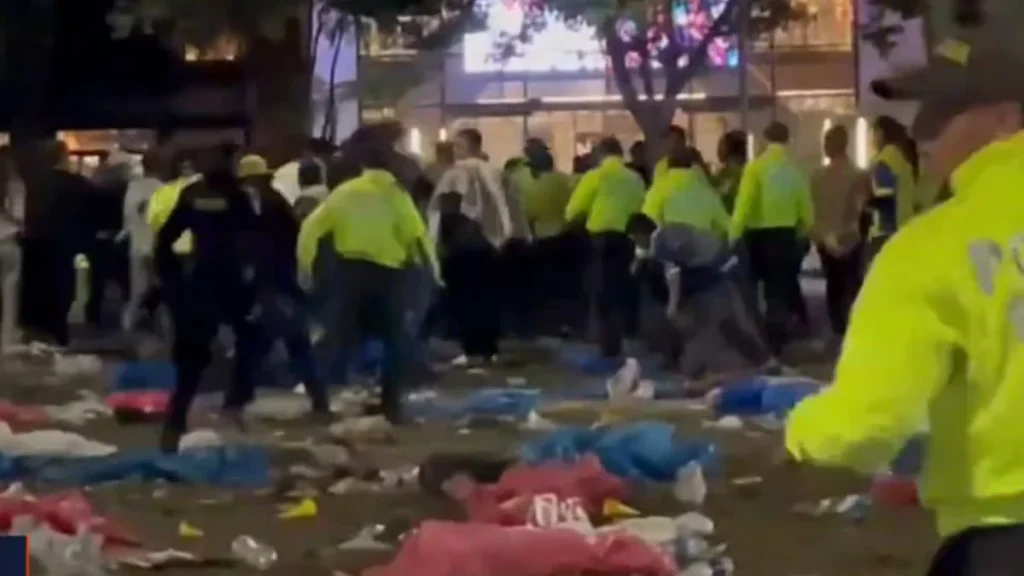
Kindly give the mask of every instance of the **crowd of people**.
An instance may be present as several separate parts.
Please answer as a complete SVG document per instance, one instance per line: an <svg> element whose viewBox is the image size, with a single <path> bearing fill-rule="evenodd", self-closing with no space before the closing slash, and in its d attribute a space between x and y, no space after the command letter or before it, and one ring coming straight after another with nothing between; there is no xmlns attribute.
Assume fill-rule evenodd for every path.
<svg viewBox="0 0 1024 576"><path fill-rule="evenodd" d="M451 142L438 142L433 163L424 166L398 149L404 131L396 122L364 126L338 148L316 141L296 160L273 171L264 159L229 143L196 153L149 151L138 169L116 151L88 178L69 169L67 150L56 144L52 159L53 210L47 225L27 230L21 226L25 189L6 148L0 154L5 198L0 260L4 275L2 344L17 342L19 327L61 346L68 344L68 310L76 292L75 257L83 254L89 264L85 322L104 327L108 284L117 284L123 297L119 326L126 332L153 329L171 336L179 382L170 407L164 446L173 450L222 325L233 328L237 374L224 402L225 417L239 422L264 360L277 339L285 344L294 377L308 392L314 415L329 417L326 385L345 382L350 360L371 335L383 344L381 413L399 422L401 382L431 376L423 351L426 338L444 333L458 341L463 353L453 364L474 367L497 361L502 338L546 335L595 339L603 360L621 358L625 339L654 333L651 344L693 384L717 374L716 359L724 347L736 353L746 368L777 372L785 344L808 333L808 314L799 279L807 251L816 246L827 280L829 317L836 335L841 337L869 255L910 218L931 206L917 186L915 152L905 129L886 116L876 122L878 154L870 173L861 173L847 157L848 137L842 126L825 135L826 166L807 174L788 153L789 129L777 121L766 128L762 153L748 160L746 133L729 131L718 143L718 168L712 169L678 126L668 127L656 155L653 143L636 142L626 152L617 137L602 138L588 155L574 158L574 174L560 172L549 149L541 140L529 139L521 156L496 166L487 156L481 134L472 128L459 131ZM657 310L649 331L643 310Z"/></svg>

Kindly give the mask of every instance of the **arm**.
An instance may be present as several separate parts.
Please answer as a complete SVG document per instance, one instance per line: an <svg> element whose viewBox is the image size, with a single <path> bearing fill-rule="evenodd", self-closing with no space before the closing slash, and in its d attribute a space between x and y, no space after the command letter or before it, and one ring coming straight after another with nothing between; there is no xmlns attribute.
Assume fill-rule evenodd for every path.
<svg viewBox="0 0 1024 576"><path fill-rule="evenodd" d="M177 240L192 224L193 217L192 204L187 198L189 194L186 190L171 209L165 220L157 231L154 243L154 264L160 281L171 290L178 286L181 280L180 262L174 252L173 246Z"/></svg>
<svg viewBox="0 0 1024 576"><path fill-rule="evenodd" d="M891 461L908 438L920 430L932 399L948 379L957 350L962 348L961 305L942 280L926 273L922 279L919 267L907 265L921 258L911 250L913 239L898 235L883 250L874 262L856 303L832 386L800 403L788 418L785 441L788 452L797 460L849 467L871 473Z"/></svg>
<svg viewBox="0 0 1024 576"><path fill-rule="evenodd" d="M338 191L336 191L322 203L300 224L296 247L296 252L298 268L301 274L308 275L312 273L312 266L317 254L317 249L322 238L331 231L333 224L330 206L335 202L330 202Z"/></svg>
<svg viewBox="0 0 1024 576"><path fill-rule="evenodd" d="M814 221L814 215L813 198L810 183L804 174L800 172L799 184L800 188L797 195L798 209L798 215L797 226L799 231L806 237L810 235Z"/></svg>
<svg viewBox="0 0 1024 576"><path fill-rule="evenodd" d="M642 205L641 212L652 220L659 226L663 224L664 207L669 191L667 186L663 185L663 180L656 179L649 190L646 194Z"/></svg>
<svg viewBox="0 0 1024 576"><path fill-rule="evenodd" d="M427 228L419 212L407 194L397 193L395 197L398 216L397 223L402 240L408 245L415 246L419 255L429 266L434 278L439 284L443 284L441 277L440 265L437 258L433 240L427 233Z"/></svg>
<svg viewBox="0 0 1024 576"><path fill-rule="evenodd" d="M711 225L712 231L724 238L728 237L730 225L730 217L726 209L721 197L713 188L709 188L708 192L710 200L713 204L711 209L712 213L712 218Z"/></svg>
<svg viewBox="0 0 1024 576"><path fill-rule="evenodd" d="M592 170L584 175L576 186L571 195L568 203L566 207L565 216L567 222L572 222L578 219L585 217L592 207L598 191L599 175L596 170Z"/></svg>
<svg viewBox="0 0 1024 576"><path fill-rule="evenodd" d="M760 193L759 180L759 168L756 160L746 166L743 172L734 206L734 210L729 229L729 242L735 242L741 237L747 228L756 202Z"/></svg>
<svg viewBox="0 0 1024 576"><path fill-rule="evenodd" d="M666 313L670 315L678 310L681 296L680 292L680 287L681 271L679 267L674 265L667 265L665 269L665 278L668 291L668 301L666 309Z"/></svg>

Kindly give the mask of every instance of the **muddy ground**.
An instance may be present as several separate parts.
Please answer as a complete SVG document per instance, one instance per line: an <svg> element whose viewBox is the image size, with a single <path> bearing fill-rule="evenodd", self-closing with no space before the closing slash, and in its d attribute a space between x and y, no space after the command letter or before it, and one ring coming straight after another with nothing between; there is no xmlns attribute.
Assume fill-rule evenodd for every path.
<svg viewBox="0 0 1024 576"><path fill-rule="evenodd" d="M748 427L741 431L716 431L703 426L707 414L670 407L630 417L659 419L674 423L684 438L712 438L725 456L722 473L709 478L711 491L704 511L717 522L719 539L725 542L741 576L902 576L924 573L928 556L936 544L927 514L919 510L871 508L862 522L839 516L810 517L794 511L794 507L824 498L866 491L867 481L849 474L794 467L781 459L778 434ZM133 528L151 549L176 548L214 557L228 557L229 542L239 534L248 534L277 548L281 560L264 574L328 575L340 571L356 575L365 566L386 562L389 554L341 552L335 547L371 523L389 527L384 539L393 538L424 518L460 518L460 510L449 502L422 494L415 488L389 493L334 496L324 493L318 497L319 515L312 519L283 521L275 517L282 495L189 487L161 487L128 483L89 489L90 498L100 510ZM475 429L467 433L454 425L432 424L398 428L393 441L364 450L371 462L382 466L414 464L435 451L512 454L527 434L512 426ZM14 402L43 403L72 397L82 388L104 389L105 376L58 385L41 383L44 374L6 372L4 397ZM449 374L430 386L444 390L499 384L509 376L524 376L532 386L581 379L551 364L536 362L483 375ZM156 425L120 426L107 417L73 430L86 436L128 447L155 444ZM257 424L254 437L285 443L320 437L323 430L303 423L273 424ZM641 492L629 503L647 514L669 515L683 511L667 489ZM177 576L258 573L242 567L228 568L182 568L167 572ZM597 408L547 414L558 422L593 422L599 417ZM309 460L300 450L278 447L273 456L281 470L289 463ZM203 538L183 539L177 534L181 520L205 531ZM737 487L730 480L751 475L764 478L760 485ZM827 363L805 363L808 372L828 373Z"/></svg>

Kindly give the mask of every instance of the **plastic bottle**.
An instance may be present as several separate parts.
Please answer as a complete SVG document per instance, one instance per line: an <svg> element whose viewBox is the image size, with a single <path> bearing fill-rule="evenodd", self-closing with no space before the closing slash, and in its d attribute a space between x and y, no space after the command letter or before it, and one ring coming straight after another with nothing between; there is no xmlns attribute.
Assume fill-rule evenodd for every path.
<svg viewBox="0 0 1024 576"><path fill-rule="evenodd" d="M639 384L640 374L640 366L638 362L635 358L628 358L622 366L607 383L607 389L608 395L610 400L625 399L631 397Z"/></svg>
<svg viewBox="0 0 1024 576"><path fill-rule="evenodd" d="M233 540L231 546L231 551L233 556L248 566L260 570L266 570L273 566L278 560L278 555L276 550L272 547L248 535L240 535Z"/></svg>

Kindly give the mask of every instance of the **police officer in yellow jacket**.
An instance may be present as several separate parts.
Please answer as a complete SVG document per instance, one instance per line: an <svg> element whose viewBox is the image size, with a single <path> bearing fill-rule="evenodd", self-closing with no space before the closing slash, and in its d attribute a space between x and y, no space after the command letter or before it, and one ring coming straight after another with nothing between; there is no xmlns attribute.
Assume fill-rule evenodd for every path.
<svg viewBox="0 0 1024 576"><path fill-rule="evenodd" d="M795 319L806 325L807 313L799 282L799 275L804 254L803 244L812 226L813 210L809 180L789 155L787 147L790 135L788 126L775 121L763 132L768 144L764 151L744 168L732 216L729 234L731 241L744 240L753 281L763 294L765 302L765 321L770 345L778 352L784 344Z"/></svg>
<svg viewBox="0 0 1024 576"><path fill-rule="evenodd" d="M177 373L177 382L171 397L161 439L161 450L174 452L186 427L189 408L198 388L202 374L211 359L210 346L221 325L229 325L235 333L235 371L223 403L223 416L241 427L241 411L253 395L254 376L269 340L258 324L257 285L266 273L261 264L267 241L259 233L255 209L246 193L237 184L233 159L223 147L211 152L202 178L185 187L156 237L154 255L157 273L174 321L173 359ZM174 253L173 245L186 229L192 231L194 247L185 259Z"/></svg>
<svg viewBox="0 0 1024 576"><path fill-rule="evenodd" d="M423 220L410 195L387 169L389 152L369 143L351 151L363 168L361 175L338 186L330 194L302 224L299 235L297 252L300 269L304 274L310 274L320 240L329 235L338 258L335 265L340 285L332 288L337 292L328 305L326 321L337 335L337 352L343 355L342 363L347 369L347 356L357 348L361 340L362 319L381 337L384 350L381 371L381 405L384 416L394 423L402 422L401 403L402 354L401 347L405 307L403 271L407 264L419 258L428 260L436 280L440 278L436 257Z"/></svg>
<svg viewBox="0 0 1024 576"><path fill-rule="evenodd" d="M598 166L585 174L577 185L571 196L565 212L566 220L570 222L585 218L587 231L592 242L591 261L591 280L600 332L601 356L614 357L620 356L627 317L636 307L634 302L639 297L636 283L630 272L634 251L633 244L624 231L631 215L640 212L646 190L642 178L625 164L623 147L617 139L608 136L599 142L593 152L599 162Z"/></svg>
<svg viewBox="0 0 1024 576"><path fill-rule="evenodd" d="M1024 99L1024 50L1019 42L1020 2L1002 5L1017 16L983 19L981 27L958 27L936 45L928 66L872 85L882 98L922 102L913 130L926 149L936 175L949 176L953 198L900 228L877 256L857 299L832 386L799 404L788 418L786 437L787 451L797 460L873 472L889 462L908 438L926 427L930 430L919 488L924 505L934 510L942 543L928 574L1006 576L1022 573L1020 552L1024 544L1024 361Z"/></svg>

